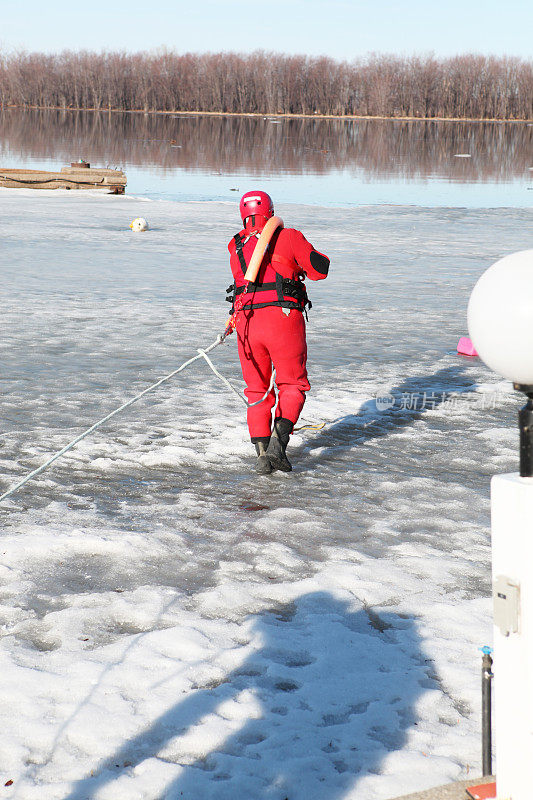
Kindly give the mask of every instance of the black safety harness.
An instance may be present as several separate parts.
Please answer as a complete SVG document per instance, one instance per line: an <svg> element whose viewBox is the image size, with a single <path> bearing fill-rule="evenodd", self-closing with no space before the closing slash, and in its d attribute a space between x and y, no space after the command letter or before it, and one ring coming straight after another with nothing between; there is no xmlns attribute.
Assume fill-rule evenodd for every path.
<svg viewBox="0 0 533 800"><path fill-rule="evenodd" d="M276 291L278 299L274 301L246 304L243 308L250 310L273 306L278 306L290 309L295 308L303 312L307 316L307 309L312 309L312 304L308 297L303 281L286 278L276 272L276 282L260 283L248 282L247 284L237 287L235 282L226 289L226 301L232 303L231 313L233 315L236 297L244 292L252 293L270 291ZM243 253L243 246L246 240L242 239L239 233L233 237L240 266L244 277L247 270L247 265Z"/></svg>

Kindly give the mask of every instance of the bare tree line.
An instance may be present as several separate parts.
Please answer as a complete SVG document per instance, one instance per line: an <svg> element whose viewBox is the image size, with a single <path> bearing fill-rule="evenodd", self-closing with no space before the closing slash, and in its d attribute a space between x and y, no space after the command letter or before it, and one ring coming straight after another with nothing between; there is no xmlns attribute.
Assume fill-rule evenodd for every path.
<svg viewBox="0 0 533 800"><path fill-rule="evenodd" d="M244 55L230 53L181 55L167 51L131 54L116 52L64 52L57 54L29 53L0 54L0 104L27 107L75 109L243 113L481 119L533 119L533 62L511 57L468 55L440 59L430 56L399 57L390 55L373 55L348 63L325 57L292 56L260 52Z"/></svg>

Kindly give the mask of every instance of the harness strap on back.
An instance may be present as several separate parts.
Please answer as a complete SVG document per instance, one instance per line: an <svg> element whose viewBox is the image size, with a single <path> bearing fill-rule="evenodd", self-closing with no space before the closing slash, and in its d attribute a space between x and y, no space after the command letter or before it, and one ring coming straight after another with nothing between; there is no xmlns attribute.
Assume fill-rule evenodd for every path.
<svg viewBox="0 0 533 800"><path fill-rule="evenodd" d="M289 308L297 308L304 311L312 305L307 296L304 284L301 281L285 278L278 273L275 282L261 283L259 284L251 283L247 286L243 285L236 287L234 283L226 290L233 293L232 296L225 298L234 304L237 296L246 293L252 295L263 292L272 291L276 291L277 296L277 300L266 303L247 303L245 307L249 309L260 308L270 305L278 305Z"/></svg>
<svg viewBox="0 0 533 800"><path fill-rule="evenodd" d="M257 284L252 283L248 284L248 289L245 285L240 286L235 289L235 294L238 295L246 291L250 293L258 292L263 291L269 291L276 290L277 286L276 282L267 283Z"/></svg>
<svg viewBox="0 0 533 800"><path fill-rule="evenodd" d="M283 278L281 274L276 272L276 283L275 281L277 295L279 303L284 301L283 283Z"/></svg>
<svg viewBox="0 0 533 800"><path fill-rule="evenodd" d="M235 242L236 252L239 260L240 266L244 276L247 270L247 265L243 253L243 243L241 238L239 234L237 234L233 237Z"/></svg>

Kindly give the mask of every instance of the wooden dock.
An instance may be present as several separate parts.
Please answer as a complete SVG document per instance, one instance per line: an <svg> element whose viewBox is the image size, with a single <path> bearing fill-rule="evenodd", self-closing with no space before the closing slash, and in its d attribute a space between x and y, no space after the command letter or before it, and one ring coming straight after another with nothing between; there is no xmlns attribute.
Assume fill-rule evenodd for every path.
<svg viewBox="0 0 533 800"><path fill-rule="evenodd" d="M106 169L92 168L88 165L82 164L74 164L68 167L64 167L58 172L50 172L38 170L20 169L0 169L0 187L11 188L53 189L61 188L66 189L93 189L97 188L106 189L113 194L124 194L127 179L125 173L117 169Z"/></svg>

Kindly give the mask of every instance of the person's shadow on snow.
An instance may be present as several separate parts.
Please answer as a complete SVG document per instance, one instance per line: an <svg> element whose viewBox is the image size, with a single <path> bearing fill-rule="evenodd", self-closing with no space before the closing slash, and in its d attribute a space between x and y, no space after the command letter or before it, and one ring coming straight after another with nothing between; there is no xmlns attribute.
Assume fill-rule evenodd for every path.
<svg viewBox="0 0 533 800"><path fill-rule="evenodd" d="M215 685L200 687L175 705L91 771L91 775L76 782L65 800L89 800L107 786L106 798L114 780L129 773L134 796L170 800L233 800L237 798L287 800L341 800L363 777L386 771L385 758L403 747L416 720L415 704L425 690L438 687L431 675L430 659L424 654L415 618L365 607L353 611L348 604L323 591L300 596L295 603L257 615L251 642L258 644L251 657ZM135 775L130 771L149 758L161 758L161 766L179 765L179 773L162 792L152 795L135 789ZM117 785L117 798L123 794Z"/></svg>
<svg viewBox="0 0 533 800"><path fill-rule="evenodd" d="M329 423L321 430L299 446L299 452L321 448L319 455L306 453L301 463L302 469L308 470L315 467L317 461L323 462L330 456L322 448L332 449L332 457L337 458L339 448L351 448L365 443L375 438L384 437L402 428L413 424L428 412L451 400L452 396L474 391L476 385L472 378L464 374L466 367L462 365L455 365L440 370L430 375L406 378L402 384L393 388L384 396L370 399L363 403L356 413L346 415Z"/></svg>

